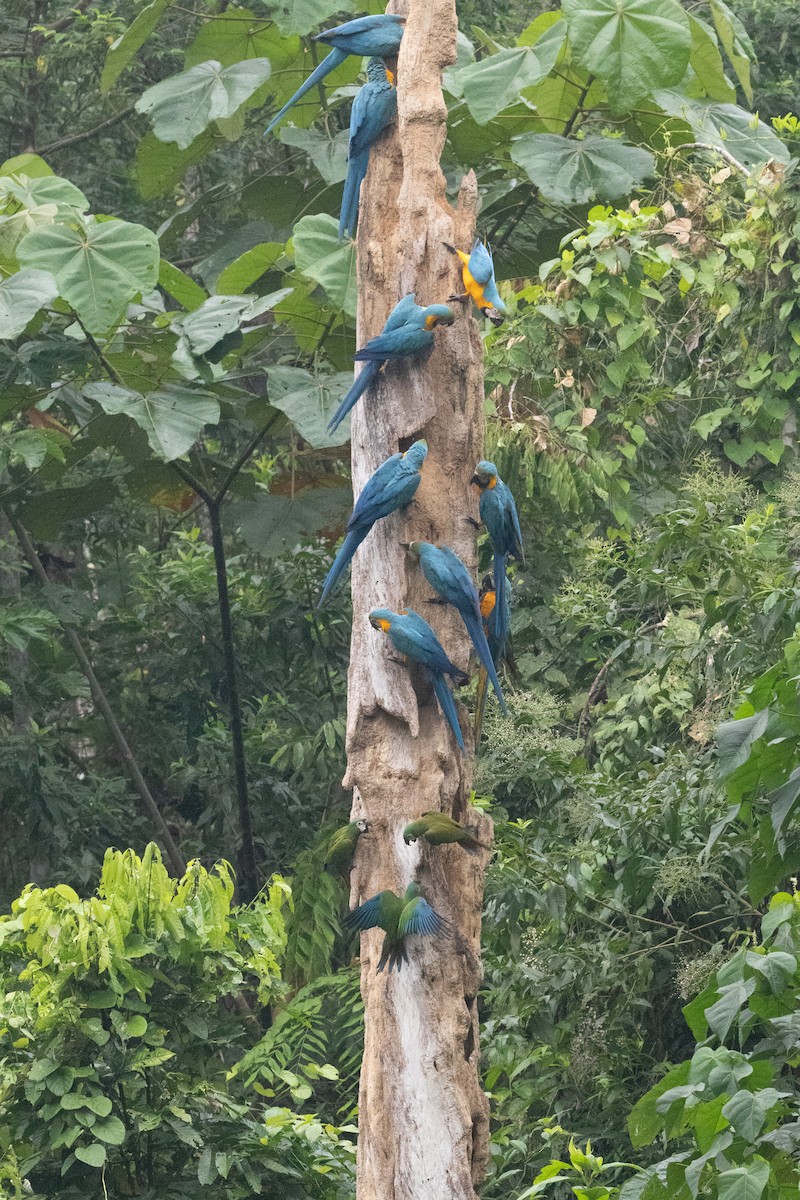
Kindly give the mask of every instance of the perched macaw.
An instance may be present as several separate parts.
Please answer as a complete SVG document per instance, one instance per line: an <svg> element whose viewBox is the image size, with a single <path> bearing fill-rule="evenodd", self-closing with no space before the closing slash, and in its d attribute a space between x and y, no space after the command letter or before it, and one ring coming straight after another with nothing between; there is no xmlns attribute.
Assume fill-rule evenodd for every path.
<svg viewBox="0 0 800 1200"><path fill-rule="evenodd" d="M378 520L410 504L420 483L420 472L428 451L427 441L419 439L405 453L396 453L384 462L369 479L362 491L348 522L346 535L326 578L318 607L324 605L359 546Z"/></svg>
<svg viewBox="0 0 800 1200"><path fill-rule="evenodd" d="M406 18L398 14L382 14L360 17L315 36L314 40L333 47L331 51L273 118L264 133L270 132L296 102L327 75L343 63L348 56L391 58L397 54L403 33L403 28Z"/></svg>
<svg viewBox="0 0 800 1200"><path fill-rule="evenodd" d="M395 649L409 658L425 666L441 709L451 728L459 748L464 752L465 748L454 700L445 678L449 674L457 685L466 683L469 677L451 662L430 625L413 610L404 610L400 615L384 608L375 608L369 614L369 620L374 628L388 635Z"/></svg>
<svg viewBox="0 0 800 1200"><path fill-rule="evenodd" d="M493 570L497 603L496 629L498 637L503 646L508 636L509 606L506 567L508 556L514 557L524 565L524 557L520 526L515 502L511 491L499 476L495 464L484 460L477 464L470 482L480 489L479 509L481 518L487 529L492 543L494 554Z"/></svg>
<svg viewBox="0 0 800 1200"><path fill-rule="evenodd" d="M454 312L445 305L432 305L422 308L416 304L414 292L403 297L391 312L380 335L373 338L355 354L355 360L366 364L343 399L328 426L328 432L333 432L367 389L376 379L382 367L387 361L411 357L430 352L434 343L434 330L439 324L450 325L454 322Z"/></svg>
<svg viewBox="0 0 800 1200"><path fill-rule="evenodd" d="M433 936L445 936L448 930L448 924L421 896L419 886L411 882L402 898L390 890L382 891L348 914L344 921L345 926L364 931L379 927L384 930L385 936L377 969L379 974L388 963L389 974L395 966L399 972L404 962L409 962L405 938L412 933Z"/></svg>
<svg viewBox="0 0 800 1200"><path fill-rule="evenodd" d="M488 574L483 577L479 596L481 615L492 658L496 668L510 656L510 638L507 632L510 618L507 611L504 622L500 620L496 604L496 592L493 575ZM475 721L475 739L477 747L480 740L488 688L488 673L482 665L479 672L476 696ZM505 595L506 608L509 608L509 591L506 586ZM505 637L502 636L503 625L506 631ZM513 667L513 663L508 664Z"/></svg>
<svg viewBox="0 0 800 1200"><path fill-rule="evenodd" d="M339 224L339 238L343 238L348 231L353 237L357 226L360 189L368 168L370 150L380 135L393 121L397 110L397 93L393 83L393 77L380 57L372 57L367 66L368 82L360 88L353 102L351 111L347 174L344 187Z"/></svg>
<svg viewBox="0 0 800 1200"><path fill-rule="evenodd" d="M469 570L458 556L448 547L435 545L431 543L415 541L408 546L412 553L418 556L423 573L427 581L442 598L455 607L460 614L474 646L478 658L487 671L499 701L502 712L506 715L507 709L482 622L478 592Z"/></svg>
<svg viewBox="0 0 800 1200"><path fill-rule="evenodd" d="M329 840L324 860L325 870L337 870L346 882L352 865L357 844L361 835L369 830L369 824L364 818L349 823L335 831Z"/></svg>
<svg viewBox="0 0 800 1200"><path fill-rule="evenodd" d="M476 854L483 850L491 849L488 844L477 839L470 830L442 812L430 811L422 814L420 818L406 826L403 832L403 838L406 844L421 839L434 846L456 843L472 854Z"/></svg>
<svg viewBox="0 0 800 1200"><path fill-rule="evenodd" d="M496 325L502 324L507 311L497 289L491 250L477 238L469 255L445 242L446 247L461 260L462 265L461 272L465 293L448 297L452 301L465 301L471 297L478 310Z"/></svg>

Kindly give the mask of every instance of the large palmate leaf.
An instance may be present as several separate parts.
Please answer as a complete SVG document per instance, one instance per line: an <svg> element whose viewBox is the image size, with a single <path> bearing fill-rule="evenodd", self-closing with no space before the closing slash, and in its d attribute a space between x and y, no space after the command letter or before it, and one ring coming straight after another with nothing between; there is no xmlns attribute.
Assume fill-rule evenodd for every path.
<svg viewBox="0 0 800 1200"><path fill-rule="evenodd" d="M668 115L685 119L698 141L716 147L725 149L744 165L749 167L764 163L772 159L786 164L791 156L786 146L758 117L733 104L688 99L677 92L666 90L655 93L654 99Z"/></svg>
<svg viewBox="0 0 800 1200"><path fill-rule="evenodd" d="M54 206L54 211L60 216L71 216L74 212L82 213L88 209L89 203L82 191L69 181L54 175L28 176L23 170L0 179L0 198L13 197L25 210L32 210L44 206Z"/></svg>
<svg viewBox="0 0 800 1200"><path fill-rule="evenodd" d="M563 12L568 24L570 41L578 61L589 71L605 82L611 104L617 110L628 108L657 88L673 86L683 78L690 56L692 40L688 16L677 0L563 0Z"/></svg>
<svg viewBox="0 0 800 1200"><path fill-rule="evenodd" d="M12 339L18 337L41 308L55 299L58 294L58 288L52 275L46 271L30 269L23 269L0 283L0 339Z"/></svg>
<svg viewBox="0 0 800 1200"><path fill-rule="evenodd" d="M337 530L344 521L352 508L352 495L349 488L325 487L299 492L294 497L266 494L251 502L232 505L228 511L228 520L239 527L246 543L264 556L272 557L291 552L295 546L324 529Z"/></svg>
<svg viewBox="0 0 800 1200"><path fill-rule="evenodd" d="M226 67L242 61L263 58L269 59L274 71L300 49L299 39L294 39L287 47L287 39L281 36L275 26L249 9L236 7L201 25L194 40L184 54L184 67L190 68L211 60L216 60Z"/></svg>
<svg viewBox="0 0 800 1200"><path fill-rule="evenodd" d="M529 134L521 136L512 146L512 159L526 171L545 199L558 204L585 203L596 198L608 201L624 196L654 172L654 157L650 152L624 143L616 139L592 135L578 141L551 134Z"/></svg>
<svg viewBox="0 0 800 1200"><path fill-rule="evenodd" d="M179 457L190 449L206 424L216 424L219 419L219 406L214 395L184 386L171 384L145 395L128 388L109 383L88 384L83 390L86 397L96 401L108 415L124 415L130 417L145 433L152 449L163 461L170 461Z"/></svg>
<svg viewBox="0 0 800 1200"><path fill-rule="evenodd" d="M539 83L551 72L567 32L561 21L533 46L521 46L505 49L478 62L470 64L457 74L466 102L477 124L484 125L515 100L523 89Z"/></svg>
<svg viewBox="0 0 800 1200"><path fill-rule="evenodd" d="M194 311L178 320L194 354L206 354L225 337L256 317L273 308L288 296L292 289L285 288L261 297L226 295L213 296L206 300Z"/></svg>
<svg viewBox="0 0 800 1200"><path fill-rule="evenodd" d="M151 35L174 0L155 0L140 11L128 29L112 43L107 54L100 81L101 92L106 93L111 89L141 47Z"/></svg>
<svg viewBox="0 0 800 1200"><path fill-rule="evenodd" d="M354 0L264 0L264 6L270 13L282 34L307 34L321 26L334 14L354 11Z"/></svg>
<svg viewBox="0 0 800 1200"><path fill-rule="evenodd" d="M688 95L692 97L706 96L710 99L725 103L734 102L736 98L735 89L725 74L723 59L711 30L703 21L691 17L692 49L690 60L690 67L694 74L694 79L683 85Z"/></svg>
<svg viewBox="0 0 800 1200"><path fill-rule="evenodd" d="M271 66L268 59L258 57L223 68L217 60L210 60L160 82L147 90L136 104L137 111L150 115L155 136L162 142L175 142L184 151L215 120L231 117L269 77Z"/></svg>
<svg viewBox="0 0 800 1200"><path fill-rule="evenodd" d="M327 433L327 425L353 380L352 372L340 372L333 375L315 375L301 368L287 367L277 367L270 370L268 376L269 400L272 405L285 413L302 437L315 449L346 444L350 436L349 416L332 435Z"/></svg>
<svg viewBox="0 0 800 1200"><path fill-rule="evenodd" d="M291 125L284 125L279 132L280 139L284 144L300 148L308 154L313 164L327 184L333 184L343 181L347 173L347 153L349 137L349 130L342 130L333 139L318 129L304 129Z"/></svg>
<svg viewBox="0 0 800 1200"><path fill-rule="evenodd" d="M317 214L301 218L294 227L293 242L296 265L299 271L321 285L334 305L342 309L351 316L355 316L357 299L355 249L352 242L338 240L338 222L329 214Z"/></svg>
<svg viewBox="0 0 800 1200"><path fill-rule="evenodd" d="M18 245L18 259L23 265L51 272L57 282L59 294L74 310L91 334L105 332L122 316L128 303L138 294L152 290L158 280L159 248L155 235L143 226L114 219L101 221L89 216L73 224L42 227L27 234Z"/></svg>

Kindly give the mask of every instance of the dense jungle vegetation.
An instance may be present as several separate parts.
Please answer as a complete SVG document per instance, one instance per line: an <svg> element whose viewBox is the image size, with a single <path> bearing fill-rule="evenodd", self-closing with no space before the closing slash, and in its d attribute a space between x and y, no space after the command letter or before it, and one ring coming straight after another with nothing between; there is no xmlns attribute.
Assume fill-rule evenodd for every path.
<svg viewBox="0 0 800 1200"><path fill-rule="evenodd" d="M7 0L0 14L0 1159L0 1196L335 1200L352 1196L362 1018L353 938L342 935L343 888L320 868L327 837L350 811L342 786L349 625L347 588L320 614L313 606L350 507L346 426L329 438L324 424L348 385L355 342L353 244L335 239L350 107L361 63L350 61L270 139L262 128L307 72L309 34L364 8L329 0L179 2ZM475 169L509 320L486 333L487 451L516 495L529 558L514 574L509 722L491 707L476 767L476 801L496 820L484 919L483 1064L492 1107L492 1164L483 1199L784 1200L800 1187L800 707L800 469L796 458L800 385L800 59L793 6L780 0L641 0L641 44L650 11L670 28L660 68L643 69L633 50L592 62L583 0L462 0L458 63L444 76L450 127L443 166L454 195L465 169ZM202 73L210 59L222 64L215 91Z"/></svg>

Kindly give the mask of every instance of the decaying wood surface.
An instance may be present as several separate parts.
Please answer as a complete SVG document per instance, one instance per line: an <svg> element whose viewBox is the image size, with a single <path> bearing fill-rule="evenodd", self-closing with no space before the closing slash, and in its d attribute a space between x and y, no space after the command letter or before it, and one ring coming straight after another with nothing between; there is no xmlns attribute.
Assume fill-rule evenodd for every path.
<svg viewBox="0 0 800 1200"><path fill-rule="evenodd" d="M456 304L456 324L437 330L435 351L426 362L390 365L376 388L357 405L352 419L352 471L356 494L381 462L423 435L430 449L415 501L408 511L379 522L355 556L352 575L353 621L349 683L346 787L354 788L353 815L368 817L372 831L361 839L352 878L352 905L387 887L399 892L417 878L427 899L455 928L451 939L412 938L411 962L390 976L375 971L382 933L362 935L362 991L366 1006L366 1040L360 1092L357 1200L474 1200L488 1157L488 1105L478 1081L478 1027L475 998L480 982L480 919L486 854L474 857L457 847L404 846L403 825L426 810L442 810L459 819L467 818L472 761L460 755L428 685L419 672L393 660L390 643L370 626L366 616L372 607L413 608L430 621L453 660L466 669L470 646L460 619L453 609L427 603L432 592L401 544L417 538L447 544L475 567L475 533L465 518L476 513L468 481L483 449L483 368L479 330L470 311ZM398 122L373 152L362 195L357 244L359 296L358 345L379 332L396 301L412 290L420 304L441 303L461 288L457 263L443 243L469 249L474 236L477 190L474 174L463 180L456 209L449 205L439 164L446 133L446 111L440 84L442 69L455 61L456 17L454 0L409 0L407 24L398 61ZM485 841L491 838L491 822L470 814Z"/></svg>

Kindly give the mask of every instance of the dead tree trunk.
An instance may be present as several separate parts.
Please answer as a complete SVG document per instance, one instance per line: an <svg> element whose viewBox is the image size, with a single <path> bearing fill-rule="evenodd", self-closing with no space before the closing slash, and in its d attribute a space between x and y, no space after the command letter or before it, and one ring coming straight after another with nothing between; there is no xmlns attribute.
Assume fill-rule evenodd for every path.
<svg viewBox="0 0 800 1200"><path fill-rule="evenodd" d="M356 407L352 424L352 472L356 494L383 459L423 435L430 447L412 508L378 523L355 558L352 578L353 610L345 786L354 788L353 814L370 820L372 834L362 839L353 876L353 903L389 887L401 893L412 879L418 880L428 901L458 930L451 940L414 939L412 960L398 975L375 974L381 932L362 936L362 991L366 1006L366 1035L361 1086L357 1200L474 1200L488 1157L488 1105L479 1084L476 996L480 981L480 919L486 855L474 858L458 847L404 846L403 825L426 810L441 810L459 819L467 815L472 760L461 757L427 683L417 672L391 660L386 639L371 629L366 616L372 607L413 608L429 619L454 662L467 668L470 647L460 618L452 609L427 604L432 592L400 544L418 538L448 545L475 566L474 530L465 519L476 508L468 483L476 462L483 456L483 354L477 326L470 313L458 311L455 326L437 332L434 354L425 362L389 366L375 389ZM456 210L447 202L440 160L446 134L446 111L440 84L442 68L455 61L457 23L454 0L411 0L398 63L398 125L376 147L362 193L357 244L359 294L358 345L379 332L396 301L412 290L422 305L441 302L461 287L457 264L443 243L468 249L474 233L477 193L474 174L463 181ZM484 821L479 835L490 837L490 822Z"/></svg>

